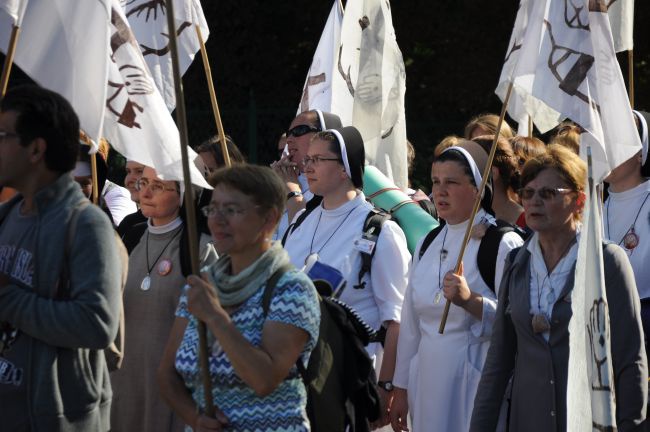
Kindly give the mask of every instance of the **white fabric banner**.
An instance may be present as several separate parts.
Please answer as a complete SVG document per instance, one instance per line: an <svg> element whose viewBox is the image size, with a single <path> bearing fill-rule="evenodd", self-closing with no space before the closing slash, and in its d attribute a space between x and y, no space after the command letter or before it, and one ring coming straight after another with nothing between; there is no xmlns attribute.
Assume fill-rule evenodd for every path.
<svg viewBox="0 0 650 432"><path fill-rule="evenodd" d="M73 0L30 0L26 8L17 44L14 62L38 84L61 94L71 103L80 119L81 126L96 143L101 135L104 109L106 102L106 90L110 16L108 0L77 1ZM5 53L9 43L10 31L14 19L4 12L3 7L0 11L0 47Z"/></svg>
<svg viewBox="0 0 650 432"><path fill-rule="evenodd" d="M347 2L341 30L341 43L334 76L332 82L332 112L340 116L343 124L356 126L364 139L367 163L375 166L385 174L390 175L397 186L403 189L408 186L406 154L406 126L404 106L405 86L405 68L401 52L397 43L393 25L389 2L378 0L351 0Z"/></svg>
<svg viewBox="0 0 650 432"><path fill-rule="evenodd" d="M628 159L642 148L635 126L620 68L616 59L606 6L594 0L581 0L579 5L568 9L565 0L535 0L527 4L527 21L516 64L509 75L513 81L516 95L526 113L532 115L534 121L542 133L565 116L580 125L592 138L594 178L598 183L614 168ZM561 114L554 119L544 115L549 113L549 109ZM506 82L502 76L501 87ZM519 113L512 118L521 118Z"/></svg>
<svg viewBox="0 0 650 432"><path fill-rule="evenodd" d="M123 9L126 16L155 82L169 110L172 111L176 107L174 81L169 43L167 16L167 9L164 1L135 0L127 2ZM195 25L199 25L204 42L208 39L209 29L199 0L173 0L179 55L179 62L181 75L185 73L200 48L199 40L196 32Z"/></svg>
<svg viewBox="0 0 650 432"><path fill-rule="evenodd" d="M118 0L113 0L110 28L111 32L110 52L106 57L110 58L109 67L108 90L106 105L105 136L118 151L127 158L155 168L160 177L166 180L183 180L183 175L179 132L155 84L139 48L138 42L135 38ZM207 188L211 188L195 165L190 162L191 180L193 184ZM189 158L191 162L198 157L192 149L188 148Z"/></svg>
<svg viewBox="0 0 650 432"><path fill-rule="evenodd" d="M316 50L304 84L302 96L297 112L298 115L301 112L315 109L319 109L326 112L332 112L332 77L336 70L335 64L340 43L341 28L343 16L339 0L335 0L330 13Z"/></svg>
<svg viewBox="0 0 650 432"><path fill-rule="evenodd" d="M567 392L567 431L584 432L611 430L616 431L616 411L614 382L612 366L609 313L605 287L603 258L602 253L602 216L598 202L598 194L591 191L587 187L587 201L584 212L575 273L575 283L571 297L572 317L569 323L569 352Z"/></svg>
<svg viewBox="0 0 650 432"><path fill-rule="evenodd" d="M0 9L12 18L14 26L20 27L22 22L26 6L27 6L28 0L0 0Z"/></svg>
<svg viewBox="0 0 650 432"><path fill-rule="evenodd" d="M615 51L618 52L632 50L633 46L634 5L634 0L610 0L607 5L609 18L611 25L612 34L614 42Z"/></svg>

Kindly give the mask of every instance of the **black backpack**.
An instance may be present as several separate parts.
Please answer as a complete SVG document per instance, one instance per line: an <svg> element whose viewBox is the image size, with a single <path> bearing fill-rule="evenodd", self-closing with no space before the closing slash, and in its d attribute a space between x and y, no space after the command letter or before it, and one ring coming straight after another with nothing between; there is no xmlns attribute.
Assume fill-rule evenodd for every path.
<svg viewBox="0 0 650 432"><path fill-rule="evenodd" d="M370 423L378 419L380 414L380 403L373 364L365 349L370 340L373 330L364 323L352 309L337 299L319 296L321 315L318 340L311 354L306 369L299 359L296 363L307 391L307 414L310 421L312 432L365 432L370 430ZM293 265L278 269L267 282L262 301L264 316L268 313L275 286L282 275L293 269Z"/></svg>
<svg viewBox="0 0 650 432"><path fill-rule="evenodd" d="M504 221L497 219L495 225L490 225L481 241L477 255L477 263L480 275L491 291L495 292L495 278L496 264L499 247L501 240L506 233L511 232L515 232L525 240L525 238L521 231L512 225ZM417 258L421 259L427 249L444 227L443 223L428 233L424 239Z"/></svg>

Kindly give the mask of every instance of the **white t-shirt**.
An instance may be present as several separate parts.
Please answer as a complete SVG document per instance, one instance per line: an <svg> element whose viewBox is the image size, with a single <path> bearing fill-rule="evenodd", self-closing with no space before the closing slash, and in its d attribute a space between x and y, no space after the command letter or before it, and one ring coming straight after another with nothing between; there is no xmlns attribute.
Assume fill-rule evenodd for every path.
<svg viewBox="0 0 650 432"><path fill-rule="evenodd" d="M103 190L102 196L112 216L114 224L118 226L124 218L124 217L137 211L137 206L131 199L131 194L127 189L107 180Z"/></svg>
<svg viewBox="0 0 650 432"><path fill-rule="evenodd" d="M628 256L634 272L638 292L641 299L650 298L650 191L650 180L647 180L639 185L629 190L617 193L609 191L609 196L604 206L603 219L604 236L609 240L623 247ZM624 247L623 239L633 224L635 232L639 239L638 244L635 248L629 250Z"/></svg>
<svg viewBox="0 0 650 432"><path fill-rule="evenodd" d="M358 284L358 277L362 261L361 254L354 244L355 239L361 239L364 222L373 205L366 202L364 194L359 191L357 197L335 209L324 209L321 205L314 209L304 221L289 235L285 247L293 264L299 268L303 268L306 258L312 253L318 253L321 262L338 269L346 277L346 285L341 295L340 299L354 309L367 324L377 330L384 321L399 321L407 282L409 265L411 256L407 248L406 238L400 227L394 221L386 221L383 225L376 245L370 273L364 276L365 287L359 290L353 287ZM370 354L374 355L374 349L369 349Z"/></svg>

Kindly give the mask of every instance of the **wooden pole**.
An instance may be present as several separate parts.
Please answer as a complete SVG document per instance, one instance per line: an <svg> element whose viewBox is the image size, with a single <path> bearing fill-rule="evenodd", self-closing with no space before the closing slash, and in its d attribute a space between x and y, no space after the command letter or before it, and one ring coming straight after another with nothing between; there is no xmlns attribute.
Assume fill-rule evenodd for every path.
<svg viewBox="0 0 650 432"><path fill-rule="evenodd" d="M92 188L92 200L93 204L98 205L99 203L98 179L97 162L97 153L93 153L90 158L91 166Z"/></svg>
<svg viewBox="0 0 650 432"><path fill-rule="evenodd" d="M226 167L230 167L231 165L224 129L213 83L210 65L203 37L201 31L200 26L196 23L195 28L200 45L200 49L207 81L209 93L221 147L223 157Z"/></svg>
<svg viewBox="0 0 650 432"><path fill-rule="evenodd" d="M533 120L531 115L529 115L528 118L528 137L531 138L533 137L533 133L534 125Z"/></svg>
<svg viewBox="0 0 650 432"><path fill-rule="evenodd" d="M478 190L478 194L471 214L469 220L455 268L454 273L458 274L469 239L475 217L479 209L483 192L490 174L492 165L497 147L497 142L501 128L507 109L513 86L512 81L508 88L507 92L497 126L487 162L482 175L482 181ZM439 333L443 335L448 315L451 304L451 300L447 299L439 327Z"/></svg>
<svg viewBox="0 0 650 432"><path fill-rule="evenodd" d="M20 27L14 25L11 32L9 44L6 57L3 66L2 73L0 76L0 99L4 98L7 88L10 74L16 49L18 39L20 31Z"/></svg>
<svg viewBox="0 0 650 432"><path fill-rule="evenodd" d="M628 87L630 105L633 110L635 105L634 96L634 71L633 54L633 50L628 50L628 75L629 89Z"/></svg>
<svg viewBox="0 0 650 432"><path fill-rule="evenodd" d="M342 14L344 14L344 5L342 0L338 0L340 9Z"/></svg>
<svg viewBox="0 0 650 432"><path fill-rule="evenodd" d="M199 266L196 215L190 172L188 152L189 143L185 104L179 63L177 39L174 20L174 0L166 0L167 12L168 30L175 87L176 105L176 120L179 128L185 191L185 202L187 218L186 225L188 236L192 273L196 275L200 273ZM199 343L199 363L203 386L205 403L205 415L214 418L215 410L212 394L212 388L209 370L207 342L207 333L205 323L199 321L198 325Z"/></svg>

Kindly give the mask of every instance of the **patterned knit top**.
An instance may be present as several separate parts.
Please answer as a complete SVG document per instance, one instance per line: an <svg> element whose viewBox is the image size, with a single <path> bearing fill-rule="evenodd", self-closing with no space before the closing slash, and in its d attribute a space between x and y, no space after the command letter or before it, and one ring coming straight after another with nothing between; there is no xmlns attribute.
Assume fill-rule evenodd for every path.
<svg viewBox="0 0 650 432"><path fill-rule="evenodd" d="M227 356L210 333L207 341L211 348L209 363L214 403L228 418L229 424L224 431L310 431L309 424L306 414L306 391L296 365L292 366L287 376L272 393L264 397L257 396L251 388L237 376ZM306 331L310 336L299 358L306 365L318 336L320 317L320 309L315 289L307 276L299 271L290 271L281 277L275 288L266 319L263 312L262 299L265 286L261 288L230 315L232 322L249 342L256 346L260 346L265 319L292 325ZM176 355L175 365L198 406L205 407L204 396L198 368L198 343L197 320L187 311L187 298L183 295L180 300L176 315L190 320Z"/></svg>

